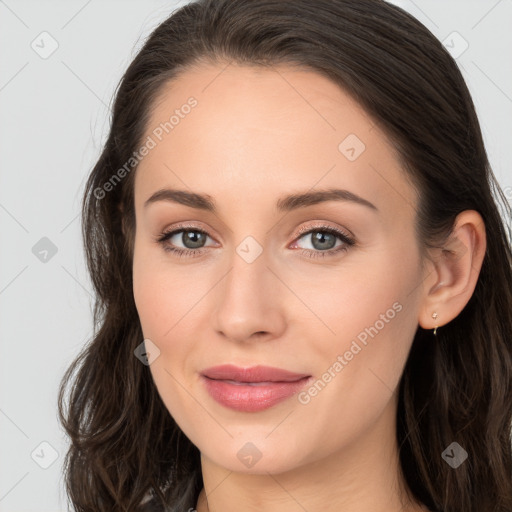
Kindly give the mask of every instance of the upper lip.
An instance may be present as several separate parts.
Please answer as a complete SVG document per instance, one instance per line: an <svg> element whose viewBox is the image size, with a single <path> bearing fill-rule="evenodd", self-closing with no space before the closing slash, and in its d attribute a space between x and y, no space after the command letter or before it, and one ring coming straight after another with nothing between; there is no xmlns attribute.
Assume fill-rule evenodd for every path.
<svg viewBox="0 0 512 512"><path fill-rule="evenodd" d="M290 371L274 367L262 366L261 365L248 368L243 368L228 364L211 367L201 372L206 377L217 380L231 380L239 382L290 382L297 381L310 375L291 372Z"/></svg>

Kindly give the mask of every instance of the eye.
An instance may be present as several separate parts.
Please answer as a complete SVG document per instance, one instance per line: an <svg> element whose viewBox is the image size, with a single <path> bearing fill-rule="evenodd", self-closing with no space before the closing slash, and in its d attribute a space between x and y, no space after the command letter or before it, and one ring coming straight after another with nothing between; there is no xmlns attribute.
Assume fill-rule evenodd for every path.
<svg viewBox="0 0 512 512"><path fill-rule="evenodd" d="M193 227L189 227L185 229L181 226L170 231L164 232L157 237L156 241L161 244L166 252L174 253L179 256L200 256L204 251L204 244L209 237L208 233L200 229ZM180 248L179 243L183 244L185 246Z"/></svg>
<svg viewBox="0 0 512 512"><path fill-rule="evenodd" d="M302 229L298 231L300 235L296 240L292 247L296 247L298 241L302 239L309 240L311 248L298 247L302 249L301 253L306 256L312 258L332 256L347 250L356 243L352 236L333 227L321 225ZM172 230L164 232L156 237L156 241L161 244L166 252L174 253L178 256L185 256L196 257L201 255L207 250L205 244L209 236L207 232L201 229L191 226L179 226ZM181 243L183 247L178 246ZM337 241L341 242L336 245Z"/></svg>
<svg viewBox="0 0 512 512"><path fill-rule="evenodd" d="M305 228L300 231L301 235L297 240L305 239L310 242L310 248L298 247L304 249L300 252L309 257L315 258L320 257L333 256L341 252L347 251L351 247L355 245L355 240L350 235L330 226L316 226L313 228ZM340 243L336 245L338 239ZM296 246L297 242L293 245Z"/></svg>

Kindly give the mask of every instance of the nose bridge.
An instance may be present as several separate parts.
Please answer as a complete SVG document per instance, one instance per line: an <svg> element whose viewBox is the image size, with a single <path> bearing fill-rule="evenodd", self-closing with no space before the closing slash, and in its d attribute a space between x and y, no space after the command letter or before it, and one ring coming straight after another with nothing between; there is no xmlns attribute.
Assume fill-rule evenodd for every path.
<svg viewBox="0 0 512 512"><path fill-rule="evenodd" d="M281 303L278 299L278 281L268 267L272 264L265 250L253 237L246 237L235 249L230 260L230 268L219 290L218 304L216 310L216 329L229 338L242 341L250 338L252 334L265 332L277 337L284 324L284 318Z"/></svg>

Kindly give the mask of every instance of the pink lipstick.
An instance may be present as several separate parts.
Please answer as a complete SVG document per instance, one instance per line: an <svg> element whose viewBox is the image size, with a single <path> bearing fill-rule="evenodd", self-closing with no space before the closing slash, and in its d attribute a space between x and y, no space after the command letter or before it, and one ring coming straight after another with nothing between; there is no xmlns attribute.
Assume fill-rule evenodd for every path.
<svg viewBox="0 0 512 512"><path fill-rule="evenodd" d="M242 368L231 365L222 365L206 369L201 373L201 377L210 395L219 403L229 408L244 412L255 412L264 410L271 407L295 394L311 380L311 375L295 373L278 368L263 366L257 366L250 368Z"/></svg>

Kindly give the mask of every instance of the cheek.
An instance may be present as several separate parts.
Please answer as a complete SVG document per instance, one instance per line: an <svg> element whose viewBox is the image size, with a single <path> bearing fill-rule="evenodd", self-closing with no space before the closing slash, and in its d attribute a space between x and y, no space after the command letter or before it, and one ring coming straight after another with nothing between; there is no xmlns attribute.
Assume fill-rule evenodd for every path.
<svg viewBox="0 0 512 512"><path fill-rule="evenodd" d="M349 350L352 340L357 339L363 343L374 338L379 340L379 346L390 350L399 343L407 344L409 337L405 338L400 334L404 327L407 332L414 332L417 325L416 306L421 274L419 254L411 244L404 250L405 241L402 245L395 244L387 246L378 252L359 253L357 258L347 259L340 267L339 272L331 272L328 279L320 279L316 282L304 279L299 288L304 301L316 315L318 319L310 323L311 327L321 328L325 335L311 347L332 358L332 354ZM309 325L304 325L305 329L310 329ZM403 258L403 253L407 253L407 257ZM319 324L319 318L325 326Z"/></svg>
<svg viewBox="0 0 512 512"><path fill-rule="evenodd" d="M418 323L417 318L419 295L418 277L420 273L419 260L413 252L407 260L397 265L396 254L389 250L381 259L373 258L372 265L368 265L365 272L349 272L346 279L337 282L338 293L324 294L323 318L335 333L326 337L325 341L311 346L314 352L311 359L319 361L316 384L302 396L302 401L319 423L324 424L329 431L325 436L334 440L351 438L361 431L362 426L372 424L389 404L399 382Z"/></svg>
<svg viewBox="0 0 512 512"><path fill-rule="evenodd" d="M418 323L417 316L420 287L418 283L420 268L419 254L410 249L407 260L403 261L397 259L403 249L390 247L376 256L372 254L365 260L362 256L353 266L344 268L329 284L329 290L304 286L305 300L319 315L329 331L317 322L303 322L303 328L309 343L305 350L310 360L315 362L316 377L320 378L317 404L313 406L317 415L328 411L323 421L328 422L328 415L332 413L335 425L355 426L372 420L387 404L400 379ZM326 333L319 337L319 331ZM337 433L333 430L334 439Z"/></svg>
<svg viewBox="0 0 512 512"><path fill-rule="evenodd" d="M201 294L197 287L190 291L190 281L187 289L187 277L185 272L176 273L164 268L152 254L152 261L148 254L136 249L134 253L133 276L133 288L134 298L144 338L149 339L159 348L160 354L149 367L155 386L165 406L173 418L186 431L190 430L190 422L194 422L195 412L184 405L189 402L190 398L179 383L188 382L187 361L194 337L189 331L195 320L192 306Z"/></svg>
<svg viewBox="0 0 512 512"><path fill-rule="evenodd" d="M200 279L190 282L190 275L186 270L170 265L165 252L152 250L142 247L138 248L136 243L134 252L133 271L133 293L143 332L145 337L161 340L170 339L177 330L184 328L193 317L192 307L206 292L208 283Z"/></svg>
<svg viewBox="0 0 512 512"><path fill-rule="evenodd" d="M197 352L199 338L207 327L205 323L208 319L206 308L208 293L214 285L215 279L211 281L203 271L195 270L196 277L192 276L191 272L170 263L166 253L148 249L141 245L140 249L135 244L133 270L133 288L134 298L144 338L149 339L160 349L160 355L150 367L155 383L160 391L165 390L162 396L169 409L169 397L180 396L182 391L177 383L194 378L195 360L191 356Z"/></svg>

